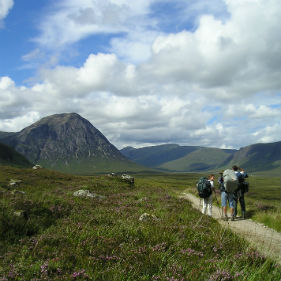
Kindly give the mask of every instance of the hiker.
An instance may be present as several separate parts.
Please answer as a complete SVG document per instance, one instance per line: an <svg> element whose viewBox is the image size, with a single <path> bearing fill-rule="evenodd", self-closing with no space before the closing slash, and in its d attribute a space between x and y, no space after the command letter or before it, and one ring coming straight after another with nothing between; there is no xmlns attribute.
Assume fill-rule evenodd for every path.
<svg viewBox="0 0 281 281"><path fill-rule="evenodd" d="M209 216L212 216L212 192L211 193L208 197L204 198L203 199L203 204L202 213L205 214L206 214L206 210ZM212 174L208 176L208 180L210 183L211 187L211 191L215 191L214 190L214 180L215 176Z"/></svg>
<svg viewBox="0 0 281 281"><path fill-rule="evenodd" d="M229 205L231 213L231 219L234 220L234 213L235 207L234 194L226 191L224 184L223 172L220 172L220 175L218 179L219 187L221 193L221 197L222 215L222 219L228 221L227 208L227 203L228 201Z"/></svg>
<svg viewBox="0 0 281 281"><path fill-rule="evenodd" d="M243 169L238 167L239 166L234 165L232 168L237 176L238 180L238 188L235 192L235 200L236 202L234 210L234 217L238 216L237 215L237 210L238 200L239 202L241 207L242 215L242 219L245 219L246 215L246 207L244 197L245 190L244 189L244 184L243 184L245 180L248 176Z"/></svg>
<svg viewBox="0 0 281 281"><path fill-rule="evenodd" d="M232 169L226 169L223 173L223 180L224 186L227 196L229 203L231 214L231 221L234 221L235 219L235 208L236 204L235 197L235 192L237 191L238 187L238 178L234 170ZM223 202L226 203L228 202Z"/></svg>

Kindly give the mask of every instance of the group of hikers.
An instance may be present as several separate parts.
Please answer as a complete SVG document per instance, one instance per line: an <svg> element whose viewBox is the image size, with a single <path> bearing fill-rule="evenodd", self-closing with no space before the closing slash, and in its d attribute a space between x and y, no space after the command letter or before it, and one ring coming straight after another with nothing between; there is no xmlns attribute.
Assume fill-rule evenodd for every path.
<svg viewBox="0 0 281 281"><path fill-rule="evenodd" d="M241 208L241 218L245 220L246 214L246 207L245 202L244 195L248 190L248 184L245 180L248 176L246 172L241 168L235 165L231 168L221 172L218 181L219 187L221 195L222 219L228 221L227 205L229 205L231 216L230 218L233 222L237 216L237 207L239 201ZM213 173L207 177L209 178L202 177L197 184L197 188L200 196L203 200L203 204L202 213L207 215L212 216L212 200L213 202L212 192L215 192L214 183L215 177Z"/></svg>

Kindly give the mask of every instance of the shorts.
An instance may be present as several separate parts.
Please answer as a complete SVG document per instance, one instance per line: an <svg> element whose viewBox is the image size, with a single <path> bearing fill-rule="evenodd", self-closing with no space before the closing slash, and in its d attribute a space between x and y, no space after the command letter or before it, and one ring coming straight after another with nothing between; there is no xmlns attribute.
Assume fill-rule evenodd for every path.
<svg viewBox="0 0 281 281"><path fill-rule="evenodd" d="M221 191L221 203L222 207L226 207L227 205L227 201L229 201L229 206L230 208L234 208L235 206L234 194L232 193L227 193L223 191L222 193Z"/></svg>

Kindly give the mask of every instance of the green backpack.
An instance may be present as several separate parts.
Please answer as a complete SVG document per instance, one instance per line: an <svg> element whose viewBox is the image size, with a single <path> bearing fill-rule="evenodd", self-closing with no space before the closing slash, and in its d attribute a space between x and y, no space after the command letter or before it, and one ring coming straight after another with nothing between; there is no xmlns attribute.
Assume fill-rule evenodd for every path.
<svg viewBox="0 0 281 281"><path fill-rule="evenodd" d="M201 177L198 182L197 184L197 188L199 197L204 198L205 198L209 197L212 193L211 184L206 177Z"/></svg>

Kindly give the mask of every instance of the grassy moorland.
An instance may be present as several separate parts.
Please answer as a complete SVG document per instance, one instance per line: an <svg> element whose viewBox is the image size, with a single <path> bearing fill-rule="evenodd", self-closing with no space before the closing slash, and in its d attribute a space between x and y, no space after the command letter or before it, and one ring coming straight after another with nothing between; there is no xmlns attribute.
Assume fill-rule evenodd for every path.
<svg viewBox="0 0 281 281"><path fill-rule="evenodd" d="M214 220L193 209L187 201L177 198L177 192L194 184L199 175L169 175L137 176L135 186L131 187L117 178L102 176L82 177L66 175L46 170L32 170L0 167L0 280L163 280L226 280L281 280L281 269L274 262L264 257L231 232L223 228ZM73 196L73 192L81 189L86 189L100 196L93 198L79 198ZM8 184L11 178L21 180L20 185L10 188ZM138 220L144 212L155 216L143 221Z"/></svg>

